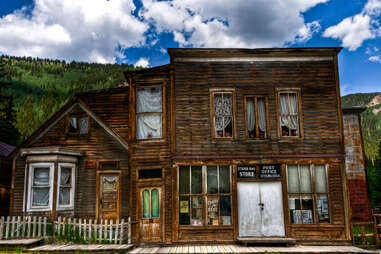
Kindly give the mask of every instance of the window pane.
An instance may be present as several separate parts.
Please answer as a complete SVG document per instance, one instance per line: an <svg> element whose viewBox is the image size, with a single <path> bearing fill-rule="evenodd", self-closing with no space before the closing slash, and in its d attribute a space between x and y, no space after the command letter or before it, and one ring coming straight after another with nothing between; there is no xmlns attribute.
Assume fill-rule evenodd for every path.
<svg viewBox="0 0 381 254"><path fill-rule="evenodd" d="M162 136L162 114L160 113L152 113L150 114L138 114L137 117L137 122L136 133L137 139L142 139L161 138Z"/></svg>
<svg viewBox="0 0 381 254"><path fill-rule="evenodd" d="M202 192L202 167L200 166L192 166L191 169L191 184L192 182L191 189L191 193L194 194L201 194Z"/></svg>
<svg viewBox="0 0 381 254"><path fill-rule="evenodd" d="M224 131L225 137L232 137L233 127L233 118L231 117L224 117Z"/></svg>
<svg viewBox="0 0 381 254"><path fill-rule="evenodd" d="M327 192L327 188L326 175L325 165L315 165L315 172L314 170L315 176L315 192Z"/></svg>
<svg viewBox="0 0 381 254"><path fill-rule="evenodd" d="M50 188L33 188L32 191L32 206L48 206L49 204L49 192Z"/></svg>
<svg viewBox="0 0 381 254"><path fill-rule="evenodd" d="M218 193L218 181L217 166L208 166L207 169L207 193L209 194L213 194Z"/></svg>
<svg viewBox="0 0 381 254"><path fill-rule="evenodd" d="M259 138L266 138L266 118L265 99L263 98L258 98L257 102L258 108L258 120L259 134Z"/></svg>
<svg viewBox="0 0 381 254"><path fill-rule="evenodd" d="M184 196L180 196L179 199L179 224L182 225L190 225L190 202L189 197Z"/></svg>
<svg viewBox="0 0 381 254"><path fill-rule="evenodd" d="M298 113L298 109L297 94L295 93L290 93L289 96L289 113L292 114L296 114Z"/></svg>
<svg viewBox="0 0 381 254"><path fill-rule="evenodd" d="M289 112L288 95L287 93L280 93L280 113L283 114L288 114Z"/></svg>
<svg viewBox="0 0 381 254"><path fill-rule="evenodd" d="M308 224L313 223L313 200L311 196L303 196L302 199L302 218L303 224Z"/></svg>
<svg viewBox="0 0 381 254"><path fill-rule="evenodd" d="M223 96L223 103L224 107L223 105L224 115L227 116L231 116L233 114L232 111L232 94L230 93L224 93Z"/></svg>
<svg viewBox="0 0 381 254"><path fill-rule="evenodd" d="M143 203L142 201L143 207L143 218L150 218L150 194L149 190L144 190L142 194L142 198L143 200L142 199Z"/></svg>
<svg viewBox="0 0 381 254"><path fill-rule="evenodd" d="M256 134L255 127L255 109L254 100L252 99L247 99L247 119L248 137L251 138L255 138Z"/></svg>
<svg viewBox="0 0 381 254"><path fill-rule="evenodd" d="M116 191L117 186L117 182L118 178L117 176L103 176L103 191Z"/></svg>
<svg viewBox="0 0 381 254"><path fill-rule="evenodd" d="M300 200L298 196L289 196L288 203L290 214L291 223L296 224L301 224L302 222L301 211Z"/></svg>
<svg viewBox="0 0 381 254"><path fill-rule="evenodd" d="M108 169L110 170L114 169L118 169L119 167L119 163L116 161L105 161L103 162L99 162L99 165L100 169L106 169L104 170Z"/></svg>
<svg viewBox="0 0 381 254"><path fill-rule="evenodd" d="M214 115L217 116L221 116L223 112L222 111L222 94L215 93L214 96Z"/></svg>
<svg viewBox="0 0 381 254"><path fill-rule="evenodd" d="M223 137L224 133L224 122L223 117L215 117L215 131L216 137Z"/></svg>
<svg viewBox="0 0 381 254"><path fill-rule="evenodd" d="M191 213L192 216L191 221L191 225L194 225L199 226L203 225L203 198L199 196L195 196L197 197L191 197L192 204L191 207L192 208Z"/></svg>
<svg viewBox="0 0 381 254"><path fill-rule="evenodd" d="M70 189L72 188L68 187L62 187L60 188L59 197L59 204L62 205L70 205Z"/></svg>
<svg viewBox="0 0 381 254"><path fill-rule="evenodd" d="M82 117L84 118L80 118L80 133L83 134L87 134L88 132L88 117Z"/></svg>
<svg viewBox="0 0 381 254"><path fill-rule="evenodd" d="M180 166L179 171L179 193L182 194L189 194L190 192L190 173L189 166Z"/></svg>
<svg viewBox="0 0 381 254"><path fill-rule="evenodd" d="M160 169L151 169L147 170L139 170L139 179L144 179L161 178L162 176L162 170Z"/></svg>
<svg viewBox="0 0 381 254"><path fill-rule="evenodd" d="M61 167L61 171L60 182L61 185L70 185L71 183L71 173L72 169L70 168L65 167Z"/></svg>
<svg viewBox="0 0 381 254"><path fill-rule="evenodd" d="M77 123L77 118L75 117L70 117L69 123L69 127L68 132L71 133L77 133L78 124Z"/></svg>
<svg viewBox="0 0 381 254"><path fill-rule="evenodd" d="M33 186L49 186L49 180L50 168L34 168Z"/></svg>
<svg viewBox="0 0 381 254"><path fill-rule="evenodd" d="M291 193L298 193L299 191L299 181L298 170L297 165L288 165L287 168L287 172L288 172L287 176L288 184L288 192Z"/></svg>
<svg viewBox="0 0 381 254"><path fill-rule="evenodd" d="M300 183L301 193L310 193L312 192L311 177L310 166L308 165L300 165Z"/></svg>
<svg viewBox="0 0 381 254"><path fill-rule="evenodd" d="M153 189L151 195L151 204L152 214L152 218L158 218L159 216L159 191L157 189Z"/></svg>
<svg viewBox="0 0 381 254"><path fill-rule="evenodd" d="M213 197L209 196L211 197L207 197L207 221L208 225L212 225L217 226L219 225L219 198L217 197Z"/></svg>
<svg viewBox="0 0 381 254"><path fill-rule="evenodd" d="M137 113L148 112L162 112L162 95L161 88L157 87L158 88L147 88L137 89L136 103L137 103L136 111Z"/></svg>
<svg viewBox="0 0 381 254"><path fill-rule="evenodd" d="M220 224L225 225L231 225L231 203L230 196L220 196Z"/></svg>
<svg viewBox="0 0 381 254"><path fill-rule="evenodd" d="M329 213L329 204L327 195L318 195L317 200L317 204L318 216L319 222L330 222Z"/></svg>
<svg viewBox="0 0 381 254"><path fill-rule="evenodd" d="M230 167L228 166L219 166L219 192L222 193L230 193Z"/></svg>

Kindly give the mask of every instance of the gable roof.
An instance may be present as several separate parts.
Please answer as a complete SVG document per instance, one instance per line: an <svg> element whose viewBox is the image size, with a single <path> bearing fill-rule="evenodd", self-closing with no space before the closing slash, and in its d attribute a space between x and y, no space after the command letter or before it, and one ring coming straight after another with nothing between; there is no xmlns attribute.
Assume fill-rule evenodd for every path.
<svg viewBox="0 0 381 254"><path fill-rule="evenodd" d="M8 155L11 158L15 156L19 152L21 148L25 147L33 141L41 137L60 120L69 112L75 107L78 106L88 114L92 118L111 136L124 148L128 151L128 144L126 140L121 137L118 133L107 125L104 120L91 110L88 106L80 97L82 97L87 93L82 93L75 96L71 99L43 124L34 132L21 144Z"/></svg>

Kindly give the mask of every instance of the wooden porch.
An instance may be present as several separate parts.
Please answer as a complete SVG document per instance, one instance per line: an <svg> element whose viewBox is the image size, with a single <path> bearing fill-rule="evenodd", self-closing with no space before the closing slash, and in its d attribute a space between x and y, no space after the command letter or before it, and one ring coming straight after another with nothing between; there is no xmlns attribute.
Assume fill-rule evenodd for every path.
<svg viewBox="0 0 381 254"><path fill-rule="evenodd" d="M274 247L270 246L266 247L265 246L257 247L248 247L237 245L177 245L179 246L157 247L138 247L127 253L326 253L324 254L333 253L360 253L375 254L380 252L374 251L370 251L362 249L352 246L312 246L298 245L290 247Z"/></svg>

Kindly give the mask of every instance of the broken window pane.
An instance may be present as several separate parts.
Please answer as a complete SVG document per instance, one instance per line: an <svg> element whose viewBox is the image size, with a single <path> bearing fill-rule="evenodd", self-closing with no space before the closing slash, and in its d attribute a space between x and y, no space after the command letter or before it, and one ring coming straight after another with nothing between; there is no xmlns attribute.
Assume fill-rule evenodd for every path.
<svg viewBox="0 0 381 254"><path fill-rule="evenodd" d="M77 133L78 126L77 122L77 118L75 117L70 117L69 123L69 127L68 132L71 133Z"/></svg>
<svg viewBox="0 0 381 254"><path fill-rule="evenodd" d="M71 174L72 168L61 167L61 175L60 184L63 185L70 185L71 183Z"/></svg>

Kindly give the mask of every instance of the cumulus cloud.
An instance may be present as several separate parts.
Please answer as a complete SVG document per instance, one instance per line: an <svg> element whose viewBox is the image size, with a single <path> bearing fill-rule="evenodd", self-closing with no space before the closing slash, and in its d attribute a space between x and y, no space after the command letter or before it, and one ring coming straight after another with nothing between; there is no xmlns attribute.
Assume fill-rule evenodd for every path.
<svg viewBox="0 0 381 254"><path fill-rule="evenodd" d="M115 62L118 47L128 47L144 45L146 41L145 34L149 25L132 15L135 7L132 0L114 0L110 1L100 0L35 0L33 9L30 14L26 14L26 10L17 11L0 19L0 52L11 55L44 57L104 63L109 62Z"/></svg>
<svg viewBox="0 0 381 254"><path fill-rule="evenodd" d="M196 0L175 0L171 1L143 0L143 8L138 14L153 25L158 33L165 32L173 33L174 40L182 46L207 47L266 47L283 46L290 43L305 41L311 38L312 34L318 31L321 25L316 21L305 24L302 13L320 3L326 2L329 0L315 0L311 1L297 0L277 1L279 0L260 0L254 1L238 0L234 1L228 0L216 0L212 1Z"/></svg>
<svg viewBox="0 0 381 254"><path fill-rule="evenodd" d="M376 56L372 56L367 59L369 60L376 63L381 63L381 56L379 55L374 55Z"/></svg>
<svg viewBox="0 0 381 254"><path fill-rule="evenodd" d="M145 68L149 67L149 59L147 58L141 57L143 58L141 58L136 62L134 66L137 67L141 67Z"/></svg>
<svg viewBox="0 0 381 254"><path fill-rule="evenodd" d="M338 24L328 28L324 31L323 36L341 40L342 42L342 46L347 48L352 51L356 50L358 48L362 45L365 40L376 38L377 36L381 36L381 28L378 19L381 12L381 0L369 0L364 7L361 13L355 15L344 19Z"/></svg>

